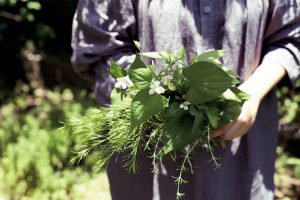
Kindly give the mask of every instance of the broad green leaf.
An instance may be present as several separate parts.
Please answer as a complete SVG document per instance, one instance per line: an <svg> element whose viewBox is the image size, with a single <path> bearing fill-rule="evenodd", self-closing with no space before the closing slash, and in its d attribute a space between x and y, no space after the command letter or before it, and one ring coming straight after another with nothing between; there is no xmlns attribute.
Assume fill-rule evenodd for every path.
<svg viewBox="0 0 300 200"><path fill-rule="evenodd" d="M191 103L197 104L201 104L215 99L224 92L230 87L238 81L231 77L223 70L217 65L213 63L204 61L200 61L192 64L188 67L183 69L183 74L189 81L190 87L187 93L187 100Z"/></svg>
<svg viewBox="0 0 300 200"><path fill-rule="evenodd" d="M139 55L136 55L134 62L133 62L129 68L129 71L135 69L141 68L145 68L147 67L145 63L140 59Z"/></svg>
<svg viewBox="0 0 300 200"><path fill-rule="evenodd" d="M237 75L237 74L228 68L222 65L219 61L219 60L223 55L224 57L225 51L223 50L213 50L205 52L204 53L198 56L198 61L205 61L212 62L216 64L218 64L218 66L224 70L227 74L233 78L239 77Z"/></svg>
<svg viewBox="0 0 300 200"><path fill-rule="evenodd" d="M213 128L216 128L218 126L220 119L220 112L218 106L215 102L210 102L212 103L207 103L206 105L207 109L204 109L204 111L206 115L208 118L209 122Z"/></svg>
<svg viewBox="0 0 300 200"><path fill-rule="evenodd" d="M230 90L242 101L247 101L250 97L250 95L237 88L233 87L231 87Z"/></svg>
<svg viewBox="0 0 300 200"><path fill-rule="evenodd" d="M196 106L199 110L203 110L203 111L208 119L209 122L211 126L215 128L217 127L220 120L220 111L218 103L218 101L217 100L205 104L197 105Z"/></svg>
<svg viewBox="0 0 300 200"><path fill-rule="evenodd" d="M178 103L174 103L169 106L169 107L166 115L167 119L164 125L164 136L163 134L164 148L165 146L164 153L166 154L170 152L184 147L191 142L191 134L193 126L194 118L189 113L189 112L179 108L179 104Z"/></svg>
<svg viewBox="0 0 300 200"><path fill-rule="evenodd" d="M233 71L227 67L221 64L217 65L224 70L229 76L235 79L239 76Z"/></svg>
<svg viewBox="0 0 300 200"><path fill-rule="evenodd" d="M127 74L126 70L120 66L111 59L110 73L112 77L116 79L117 78L125 77Z"/></svg>
<svg viewBox="0 0 300 200"><path fill-rule="evenodd" d="M199 55L198 57L198 61L212 61L218 63L220 63L219 60L225 53L225 51L223 50L212 50L205 52Z"/></svg>
<svg viewBox="0 0 300 200"><path fill-rule="evenodd" d="M229 100L235 101L237 102L241 102L241 99L231 90L233 87L228 89L221 95L221 99L222 98Z"/></svg>
<svg viewBox="0 0 300 200"><path fill-rule="evenodd" d="M133 99L131 105L131 125L130 129L131 131L135 128L139 126L143 123L147 121L151 117L160 112L164 110L164 108L168 106L168 99L156 93L152 95L149 94L149 90L145 89L137 93Z"/></svg>
<svg viewBox="0 0 300 200"><path fill-rule="evenodd" d="M220 114L220 121L218 125L220 127L221 127L236 119L239 115L241 113L242 103L234 101L226 100L218 102L219 109L223 111Z"/></svg>
<svg viewBox="0 0 300 200"><path fill-rule="evenodd" d="M129 77L134 84L135 87L137 87L137 89L142 90L149 87L151 80L152 82L153 76L153 71L155 71L154 66L149 66L147 67L143 61L142 61L138 55L136 55L134 62L133 62L128 70L128 73Z"/></svg>
<svg viewBox="0 0 300 200"><path fill-rule="evenodd" d="M180 107L179 103L175 102L174 102L169 105L169 106L166 110L166 115L165 113L166 121L166 122L170 122L172 120L176 118L179 118L189 113L185 110L180 108ZM176 131L174 132L166 132L165 136L171 137L177 134Z"/></svg>
<svg viewBox="0 0 300 200"><path fill-rule="evenodd" d="M189 111L190 115L194 116L194 119L191 136L192 139L195 139L200 136L201 132L201 127L204 115L202 110L198 110L192 103L189 107Z"/></svg>
<svg viewBox="0 0 300 200"><path fill-rule="evenodd" d="M167 63L171 63L177 60L177 58L176 54L167 52L165 51L161 51L163 52L146 52L139 54L141 55L149 58L156 59L162 59L166 61Z"/></svg>
<svg viewBox="0 0 300 200"><path fill-rule="evenodd" d="M137 86L137 89L142 90L148 88L153 78L153 73L149 66L145 68L138 68L129 70L129 77L133 83L136 88Z"/></svg>

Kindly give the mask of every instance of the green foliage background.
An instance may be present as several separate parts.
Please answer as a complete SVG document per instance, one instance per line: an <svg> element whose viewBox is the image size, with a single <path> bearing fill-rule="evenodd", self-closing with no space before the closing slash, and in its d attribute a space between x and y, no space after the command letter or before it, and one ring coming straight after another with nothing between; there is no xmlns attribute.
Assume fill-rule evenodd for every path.
<svg viewBox="0 0 300 200"><path fill-rule="evenodd" d="M0 123L0 199L33 200L48 199L66 200L71 199L101 199L106 200L110 199L109 191L106 175L93 173L90 163L80 163L76 166L70 164L70 159L72 155L72 149L76 145L76 141L67 135L60 135L56 131L67 118L84 113L87 109L97 105L91 92L90 85L82 81L74 74L69 61L71 53L70 43L71 29L71 24L77 1L69 0L58 1L16 0L0 0ZM34 54L39 54L44 57L39 64L41 69L40 76L43 80L44 85L39 85L37 78L33 71L33 67L26 58L28 51Z"/></svg>
<svg viewBox="0 0 300 200"><path fill-rule="evenodd" d="M33 94L28 94L28 85L19 85L20 92L17 96L5 100L0 109L0 118L1 122L0 127L0 194L9 199L84 199L88 197L88 193L78 191L78 187L85 187L89 184L89 180L96 180L102 177L97 184L100 188L95 188L91 193L97 194L96 200L101 194L101 187L105 189L106 200L110 197L107 194L108 188L105 176L101 175L96 175L91 172L92 166L87 163L77 167L70 164L70 159L72 155L72 149L76 142L68 135L61 135L57 133L57 129L62 125L58 122L64 121L68 118L82 114L86 109L95 105L94 101L90 94L85 91L77 91L73 93L70 89L61 89L57 88L52 91L37 89L33 91Z"/></svg>

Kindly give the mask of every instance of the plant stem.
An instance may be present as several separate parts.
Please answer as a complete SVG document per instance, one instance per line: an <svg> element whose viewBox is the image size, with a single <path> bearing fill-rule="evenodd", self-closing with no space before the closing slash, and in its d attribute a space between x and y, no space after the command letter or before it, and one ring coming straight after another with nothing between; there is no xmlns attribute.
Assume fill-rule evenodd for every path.
<svg viewBox="0 0 300 200"><path fill-rule="evenodd" d="M190 169L192 173L193 171L193 169L191 164L190 157L191 152L192 152L199 142L199 140L197 140L193 145L191 148L187 149L185 149L186 151L186 155L185 153L184 159L182 163L179 171L179 175L176 179L175 181L177 185L176 200L178 200L185 194L181 193L180 192L180 185L185 182L183 178L182 177L184 171L186 171L186 170L185 166L187 161L190 165Z"/></svg>
<svg viewBox="0 0 300 200"><path fill-rule="evenodd" d="M212 158L211 157L211 161L213 161L215 165L215 169L218 169L221 165L217 162L217 158L214 156L213 151L211 145L210 131L210 127L208 125L207 132L207 139L208 149L210 153Z"/></svg>

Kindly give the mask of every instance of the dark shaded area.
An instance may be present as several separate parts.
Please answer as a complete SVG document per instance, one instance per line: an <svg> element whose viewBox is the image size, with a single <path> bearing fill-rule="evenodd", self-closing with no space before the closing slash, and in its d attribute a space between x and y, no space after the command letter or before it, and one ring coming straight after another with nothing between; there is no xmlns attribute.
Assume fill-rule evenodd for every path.
<svg viewBox="0 0 300 200"><path fill-rule="evenodd" d="M16 80L20 79L26 82L24 67L23 69L22 60L20 57L20 49L25 43L20 39L19 34L22 30L22 26L20 22L9 19L3 18L5 17L0 17L0 61L1 59L0 66L0 86L1 88L5 86L12 88L14 87ZM1 8L3 9L5 10L5 8Z"/></svg>
<svg viewBox="0 0 300 200"><path fill-rule="evenodd" d="M30 53L42 55L42 59L39 61L40 75L43 82L44 86L50 88L56 85L77 86L90 89L92 84L84 81L76 74L72 70L70 61L71 51L70 43L71 35L72 19L77 5L77 1L71 0L43 0L39 2L41 7L38 9L29 9L28 3L33 1L19 1L14 5L7 3L1 6L0 11L0 74L0 88L10 90L14 88L17 81L28 82L28 76L33 70L28 62L26 58L26 52L30 48Z"/></svg>

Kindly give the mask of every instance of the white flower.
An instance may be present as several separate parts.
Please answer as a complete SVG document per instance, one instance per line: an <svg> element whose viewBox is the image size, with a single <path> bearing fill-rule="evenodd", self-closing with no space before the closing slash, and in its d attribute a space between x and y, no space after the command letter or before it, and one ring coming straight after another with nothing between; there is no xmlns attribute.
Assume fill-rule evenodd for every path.
<svg viewBox="0 0 300 200"><path fill-rule="evenodd" d="M117 80L115 84L115 88L123 89L124 90L131 86L133 86L133 84L129 77L128 78L128 74L127 76L119 78L117 78Z"/></svg>
<svg viewBox="0 0 300 200"><path fill-rule="evenodd" d="M183 110L188 110L188 107L191 103L187 101L183 102L180 106L180 108L185 109Z"/></svg>
<svg viewBox="0 0 300 200"><path fill-rule="evenodd" d="M156 80L153 79L150 84L150 88L149 93L151 95L155 94L153 93L161 94L165 92L165 90L161 85L160 87L160 82Z"/></svg>

